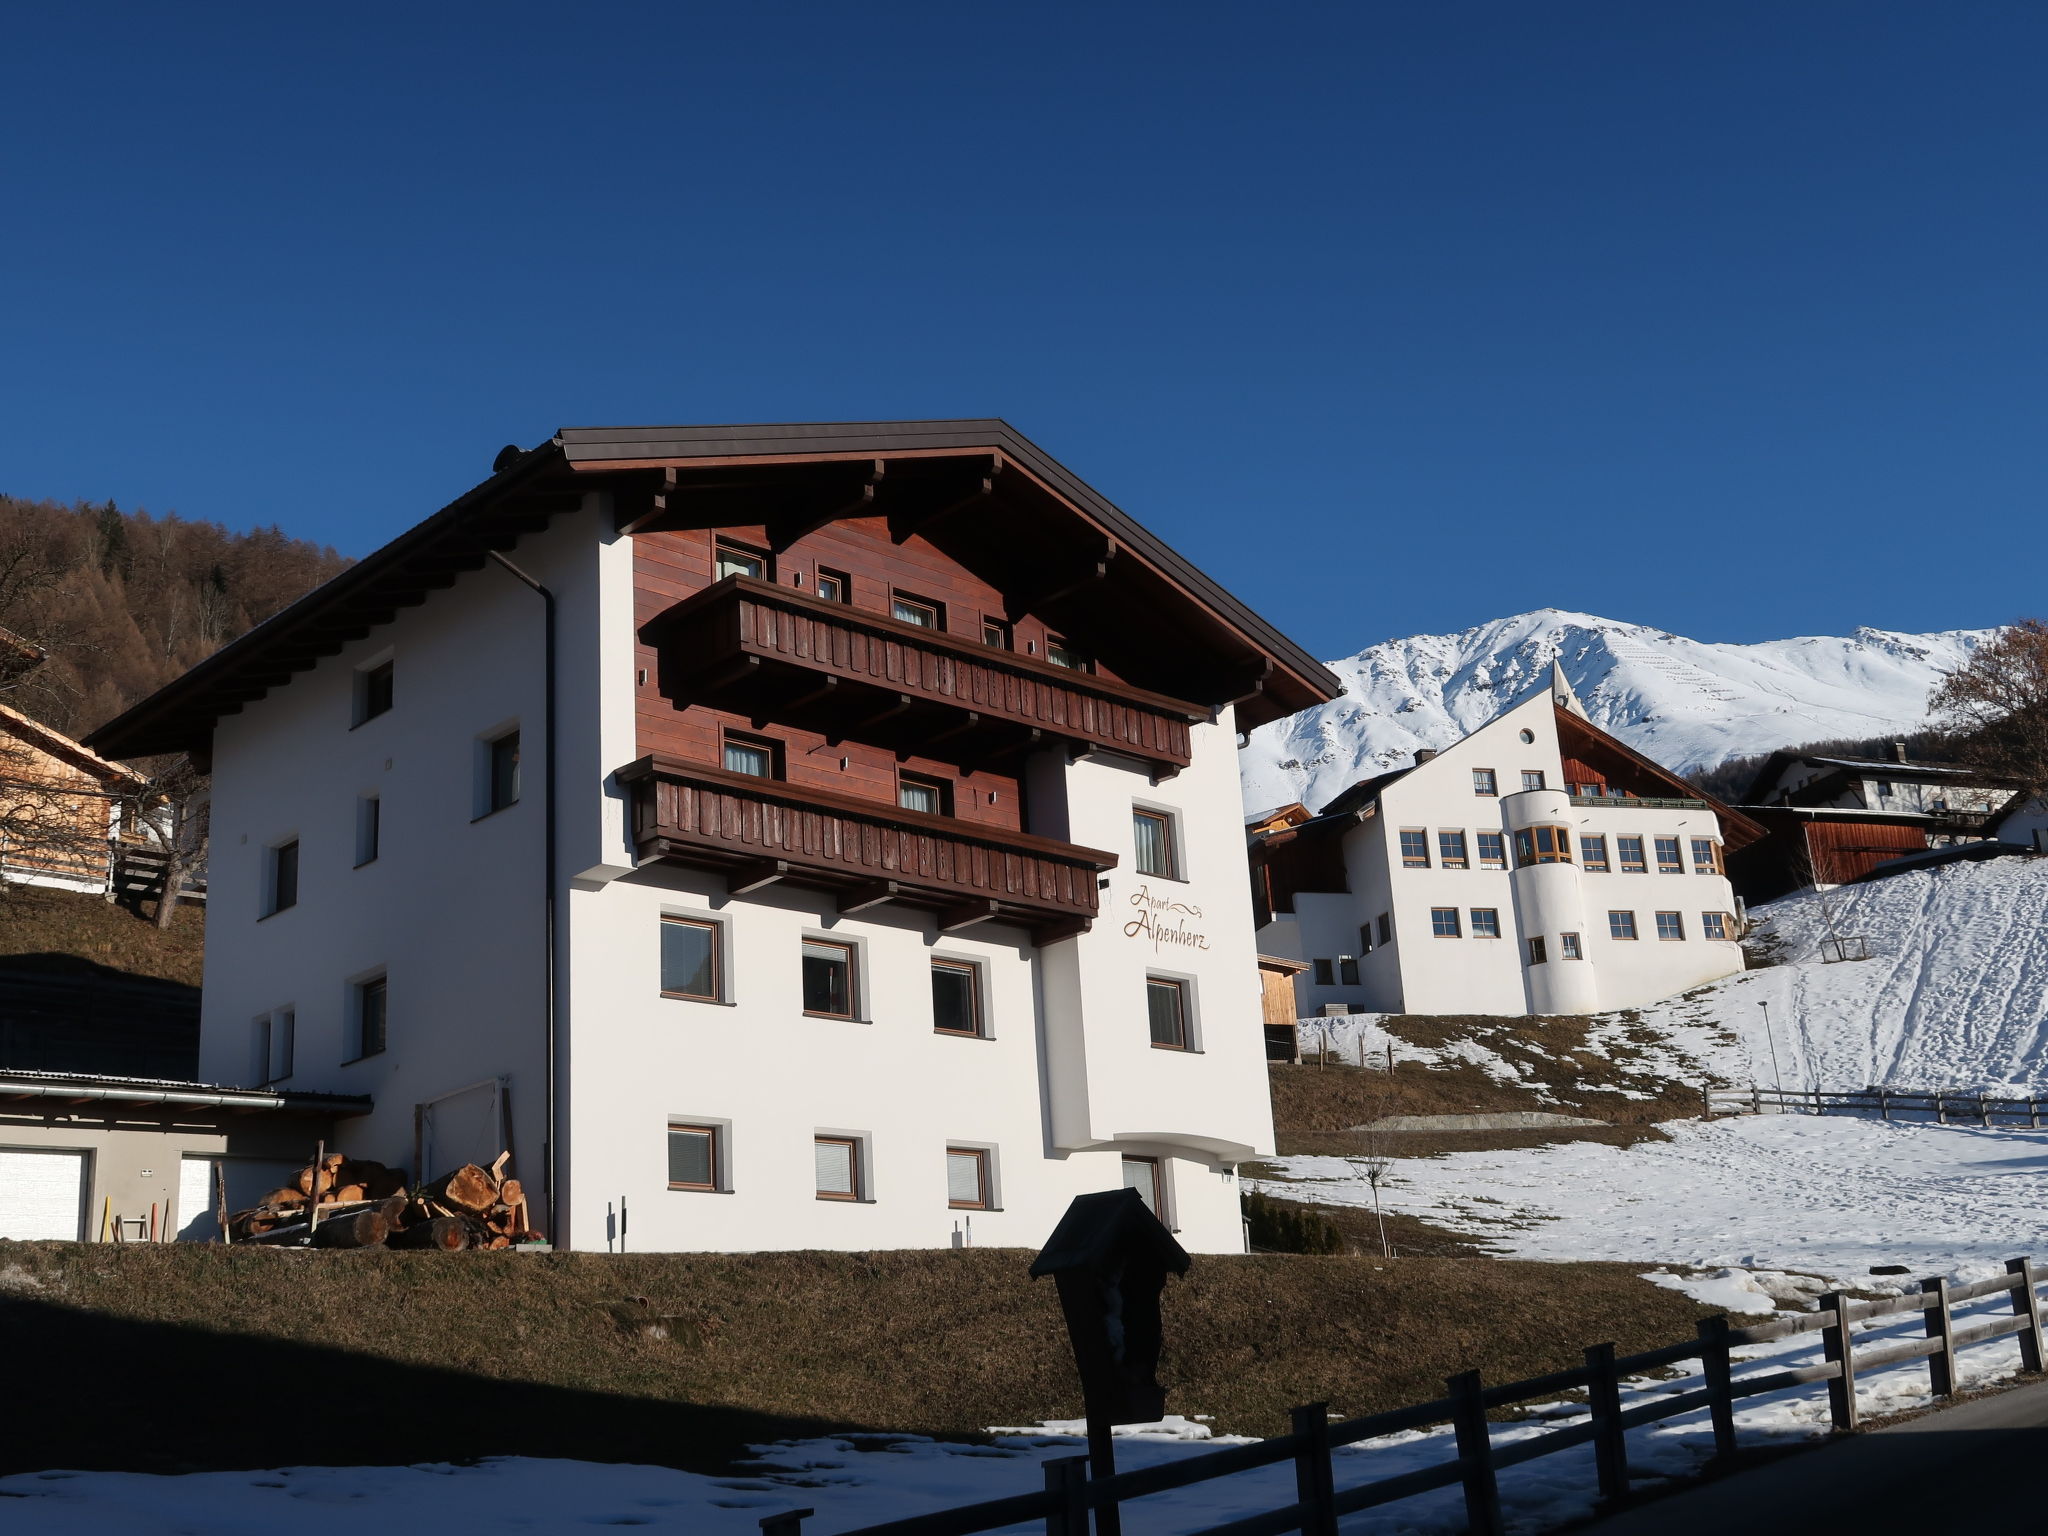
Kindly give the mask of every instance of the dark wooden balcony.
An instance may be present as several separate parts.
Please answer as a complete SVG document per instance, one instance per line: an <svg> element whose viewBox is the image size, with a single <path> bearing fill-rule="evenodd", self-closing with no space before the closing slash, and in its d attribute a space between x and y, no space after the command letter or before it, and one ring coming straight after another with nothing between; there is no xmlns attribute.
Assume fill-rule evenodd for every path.
<svg viewBox="0 0 2048 1536"><path fill-rule="evenodd" d="M723 870L734 895L780 881L835 890L842 914L896 902L938 911L940 929L953 932L985 921L1017 923L1033 930L1042 942L1084 931L1097 912L1097 876L1117 863L1110 853L986 825L914 812L845 794L746 775L652 755L618 770L617 778L631 787L634 837L641 859L662 859Z"/></svg>
<svg viewBox="0 0 2048 1536"><path fill-rule="evenodd" d="M1190 725L1213 717L1203 706L1156 694L751 578L731 577L678 603L649 623L645 632L660 654L661 687L671 699L720 703L824 733L891 745L914 744L918 752L966 762L1043 743L1111 750L1145 762L1156 777L1169 777L1190 763Z"/></svg>

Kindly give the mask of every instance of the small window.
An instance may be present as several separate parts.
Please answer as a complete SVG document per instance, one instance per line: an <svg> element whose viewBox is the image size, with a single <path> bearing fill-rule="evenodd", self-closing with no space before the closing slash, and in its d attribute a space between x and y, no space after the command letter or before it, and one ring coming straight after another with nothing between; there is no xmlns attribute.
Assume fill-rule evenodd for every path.
<svg viewBox="0 0 2048 1536"><path fill-rule="evenodd" d="M1701 913L1701 924L1703 937L1709 940L1726 940L1729 936L1728 916L1718 911Z"/></svg>
<svg viewBox="0 0 2048 1536"><path fill-rule="evenodd" d="M1335 985L1334 962L1328 958L1317 958L1312 961L1315 985L1327 987Z"/></svg>
<svg viewBox="0 0 2048 1536"><path fill-rule="evenodd" d="M1531 967L1547 963L1547 951L1545 937L1535 936L1527 940L1528 962Z"/></svg>
<svg viewBox="0 0 2048 1536"><path fill-rule="evenodd" d="M851 584L848 576L843 573L820 567L815 571L815 594L828 601L845 604L850 601Z"/></svg>
<svg viewBox="0 0 2048 1536"><path fill-rule="evenodd" d="M779 744L769 739L750 737L729 732L724 735L722 743L722 764L726 771L755 777L781 779Z"/></svg>
<svg viewBox="0 0 2048 1536"><path fill-rule="evenodd" d="M668 1126L668 1188L672 1190L699 1191L715 1191L721 1188L718 1127L672 1123Z"/></svg>
<svg viewBox="0 0 2048 1536"><path fill-rule="evenodd" d="M268 850L267 893L265 915L275 914L295 906L298 898L300 845L295 839L275 846Z"/></svg>
<svg viewBox="0 0 2048 1536"><path fill-rule="evenodd" d="M814 1139L816 1198L856 1202L862 1198L863 1174L860 1143L856 1138L819 1136Z"/></svg>
<svg viewBox="0 0 2048 1536"><path fill-rule="evenodd" d="M934 816L951 814L951 786L940 781L899 773L898 799L900 808Z"/></svg>
<svg viewBox="0 0 2048 1536"><path fill-rule="evenodd" d="M1681 912L1658 912L1655 916L1657 936L1660 941L1682 941L1685 937Z"/></svg>
<svg viewBox="0 0 2048 1536"><path fill-rule="evenodd" d="M933 602L899 593L893 594L891 614L897 621L923 628L939 630L944 628L942 605Z"/></svg>
<svg viewBox="0 0 2048 1536"><path fill-rule="evenodd" d="M1479 867L1483 870L1501 870L1506 868L1504 833L1480 831L1476 836Z"/></svg>
<svg viewBox="0 0 2048 1536"><path fill-rule="evenodd" d="M1541 790L1546 787L1546 780L1544 770L1523 770L1521 774L1522 787L1524 791Z"/></svg>
<svg viewBox="0 0 2048 1536"><path fill-rule="evenodd" d="M1173 879L1179 879L1176 855L1174 818L1170 814L1144 809L1134 809L1133 821L1137 871L1142 874Z"/></svg>
<svg viewBox="0 0 2048 1536"><path fill-rule="evenodd" d="M1640 836L1618 835L1616 839L1618 861L1622 872L1647 872L1644 838Z"/></svg>
<svg viewBox="0 0 2048 1536"><path fill-rule="evenodd" d="M356 848L355 867L359 868L376 861L380 854L381 831L381 798L374 795L359 797L357 804Z"/></svg>
<svg viewBox="0 0 2048 1536"><path fill-rule="evenodd" d="M494 813L512 806L520 798L520 733L515 730L491 740L488 745L488 778L487 813Z"/></svg>
<svg viewBox="0 0 2048 1536"><path fill-rule="evenodd" d="M1519 732L1519 738L1522 743L1527 744L1533 744L1535 740L1535 735L1533 731L1528 729L1524 729Z"/></svg>
<svg viewBox="0 0 2048 1536"><path fill-rule="evenodd" d="M831 941L805 939L801 951L803 1011L808 1015L848 1019L855 1017L855 955L852 945Z"/></svg>
<svg viewBox="0 0 2048 1536"><path fill-rule="evenodd" d="M1360 981L1357 957L1351 956L1340 956L1337 961L1339 984L1347 986L1358 986Z"/></svg>
<svg viewBox="0 0 2048 1536"><path fill-rule="evenodd" d="M1659 873L1680 874L1685 873L1681 853L1681 843L1678 837L1660 837L1653 838Z"/></svg>
<svg viewBox="0 0 2048 1536"><path fill-rule="evenodd" d="M1063 640L1048 635L1046 642L1045 659L1054 666L1082 672L1093 672L1093 661Z"/></svg>
<svg viewBox="0 0 2048 1536"><path fill-rule="evenodd" d="M354 988L353 1009L355 1029L356 1057L361 1058L380 1054L386 1049L388 1038L388 990L386 978L379 976L359 983Z"/></svg>
<svg viewBox="0 0 2048 1536"><path fill-rule="evenodd" d="M1463 936L1459 909L1452 907L1433 907L1431 911L1432 931L1435 937L1459 938Z"/></svg>
<svg viewBox="0 0 2048 1536"><path fill-rule="evenodd" d="M357 672L355 692L355 723L360 724L389 711L394 703L394 669L392 661L385 661Z"/></svg>
<svg viewBox="0 0 2048 1536"><path fill-rule="evenodd" d="M722 580L735 575L763 580L768 570L765 553L720 538L714 542L714 580Z"/></svg>
<svg viewBox="0 0 2048 1536"><path fill-rule="evenodd" d="M1476 796L1496 797L1498 793L1497 775L1495 770L1488 768L1476 768L1472 770L1473 791Z"/></svg>
<svg viewBox="0 0 2048 1536"><path fill-rule="evenodd" d="M260 1016L254 1022L254 1038L252 1056L252 1081L259 1087L289 1079L293 1071L295 1048L295 1009L282 1008Z"/></svg>
<svg viewBox="0 0 2048 1536"><path fill-rule="evenodd" d="M1361 954L1370 954L1375 946L1374 932L1371 922L1360 925L1359 932L1361 947Z"/></svg>
<svg viewBox="0 0 2048 1536"><path fill-rule="evenodd" d="M721 935L717 922L664 915L661 928L660 969L660 990L664 997L706 1001L721 1001Z"/></svg>
<svg viewBox="0 0 2048 1536"><path fill-rule="evenodd" d="M988 1209L991 1205L991 1188L989 1176L989 1153L983 1149L948 1147L946 1151L948 1203L952 1209Z"/></svg>
<svg viewBox="0 0 2048 1536"><path fill-rule="evenodd" d="M1690 842L1695 873L1716 875L1721 873L1717 844L1710 838L1693 838Z"/></svg>
<svg viewBox="0 0 2048 1536"><path fill-rule="evenodd" d="M1625 911L1611 910L1608 914L1610 933L1610 938L1617 940L1635 940L1638 936L1634 911Z"/></svg>
<svg viewBox="0 0 2048 1536"><path fill-rule="evenodd" d="M1470 915L1472 936L1476 938L1497 938L1501 937L1498 909L1471 909Z"/></svg>
<svg viewBox="0 0 2048 1536"><path fill-rule="evenodd" d="M1583 868L1590 872L1605 872L1609 870L1607 843L1604 835L1581 836L1580 843Z"/></svg>
<svg viewBox="0 0 2048 1536"><path fill-rule="evenodd" d="M1514 835L1518 868L1547 863L1568 863L1572 861L1570 830L1562 826L1542 825L1519 830Z"/></svg>
<svg viewBox="0 0 2048 1536"><path fill-rule="evenodd" d="M1123 1187L1136 1190L1146 1208L1158 1219L1165 1221L1163 1182L1158 1158L1131 1156L1122 1157Z"/></svg>
<svg viewBox="0 0 2048 1536"><path fill-rule="evenodd" d="M1561 958L1565 960L1578 960L1583 958L1581 947L1580 934L1573 932L1564 932L1559 935Z"/></svg>
<svg viewBox="0 0 2048 1536"><path fill-rule="evenodd" d="M1011 625L1003 620L984 616L982 620L982 637L984 644L992 648L1008 651L1014 648L1014 633Z"/></svg>
<svg viewBox="0 0 2048 1536"><path fill-rule="evenodd" d="M1890 797L1893 793L1893 784L1888 781L1873 781L1873 788L1879 797Z"/></svg>
<svg viewBox="0 0 2048 1536"><path fill-rule="evenodd" d="M1157 1048L1183 1050L1189 1048L1188 1027L1188 983L1181 980L1147 977L1147 1001L1151 1044Z"/></svg>
<svg viewBox="0 0 2048 1536"><path fill-rule="evenodd" d="M1430 866L1427 829L1401 829L1399 836L1403 868L1426 868Z"/></svg>
<svg viewBox="0 0 2048 1536"><path fill-rule="evenodd" d="M1462 830L1439 830L1438 835L1438 848L1441 868L1461 870L1468 868L1466 833Z"/></svg>
<svg viewBox="0 0 2048 1536"><path fill-rule="evenodd" d="M980 968L971 962L935 959L932 963L932 988L935 1030L941 1033L979 1037L983 1032L981 999Z"/></svg>
<svg viewBox="0 0 2048 1536"><path fill-rule="evenodd" d="M1377 924L1379 943L1383 946L1393 941L1394 933L1392 916L1390 912L1382 912L1377 919Z"/></svg>

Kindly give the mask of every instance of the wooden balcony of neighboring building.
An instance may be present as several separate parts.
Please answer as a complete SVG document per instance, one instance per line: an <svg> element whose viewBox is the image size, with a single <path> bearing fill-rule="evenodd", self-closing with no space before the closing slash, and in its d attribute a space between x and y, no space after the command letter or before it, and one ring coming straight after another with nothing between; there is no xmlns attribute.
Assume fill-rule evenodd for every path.
<svg viewBox="0 0 2048 1536"><path fill-rule="evenodd" d="M1156 778L1170 777L1191 762L1190 726L1214 717L1203 707L759 580L732 576L674 605L646 625L646 638L658 648L661 688L672 699L728 705L757 716L882 745L913 744L919 754L970 763L1041 745L1113 751L1144 762Z"/></svg>
<svg viewBox="0 0 2048 1536"><path fill-rule="evenodd" d="M641 857L723 870L734 895L782 881L837 891L839 912L850 913L896 903L936 910L941 931L957 931L988 920L1020 924L1044 942L1085 931L1098 911L1098 875L1117 863L1110 853L992 826L903 810L889 804L652 755L617 771L631 792L633 837Z"/></svg>

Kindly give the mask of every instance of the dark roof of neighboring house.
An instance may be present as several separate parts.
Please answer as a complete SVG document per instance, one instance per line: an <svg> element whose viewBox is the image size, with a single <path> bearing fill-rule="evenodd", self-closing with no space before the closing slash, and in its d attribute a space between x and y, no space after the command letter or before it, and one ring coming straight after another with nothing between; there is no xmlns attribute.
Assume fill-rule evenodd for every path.
<svg viewBox="0 0 2048 1536"><path fill-rule="evenodd" d="M1770 754L1760 766L1745 792L1746 800L1757 801L1784 772L1795 763L1806 763L1834 771L1831 775L1877 775L1888 779L1937 781L1945 779L1975 780L1987 784L1997 783L1995 777L1964 766L1911 762L1863 760L1811 755L1794 750L1779 750Z"/></svg>
<svg viewBox="0 0 2048 1536"><path fill-rule="evenodd" d="M532 450L502 452L492 476L89 735L88 744L111 757L204 750L215 723L415 603L580 503L582 492L602 486L598 473L659 480L662 468L734 465L752 468L882 459L945 458L988 453L1011 465L1196 604L1264 661L1264 671L1248 685L1268 692L1258 717L1275 718L1338 695L1343 685L1319 662L1007 423L992 419L706 426L565 428Z"/></svg>
<svg viewBox="0 0 2048 1536"><path fill-rule="evenodd" d="M1357 782L1334 797L1320 809L1318 818L1354 811L1375 801L1384 788L1414 771L1419 765L1412 764L1406 767L1388 771Z"/></svg>

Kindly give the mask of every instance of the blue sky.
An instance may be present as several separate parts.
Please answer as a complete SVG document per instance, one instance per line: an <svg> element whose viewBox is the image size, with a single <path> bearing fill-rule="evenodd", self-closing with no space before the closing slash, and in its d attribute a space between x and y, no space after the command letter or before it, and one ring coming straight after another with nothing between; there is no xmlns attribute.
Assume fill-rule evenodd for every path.
<svg viewBox="0 0 2048 1536"><path fill-rule="evenodd" d="M2034 3L1425 3L1274 6L878 4L25 8L9 18L7 111L0 127L0 490L265 524L364 553L484 476L502 443L534 444L560 425L1003 415L1323 655L1553 604L1716 639L1980 625L2043 609L2042 412L2048 401L2048 201L2043 184L2048 9Z"/></svg>

